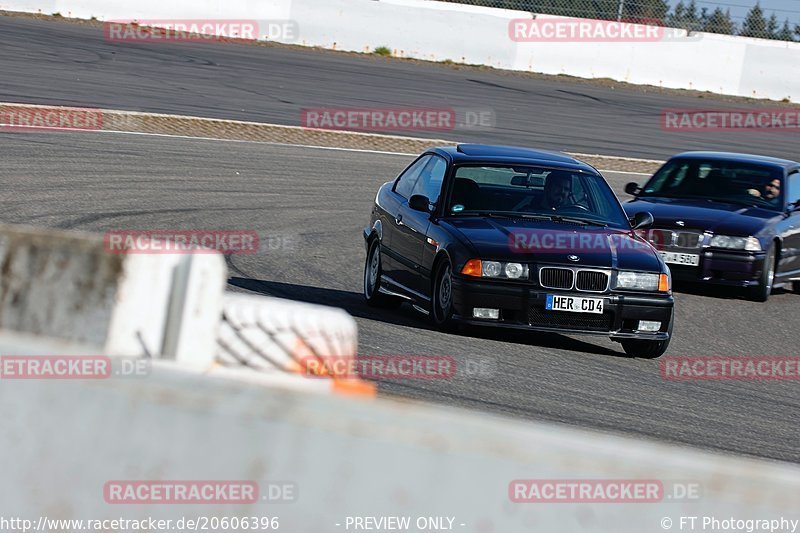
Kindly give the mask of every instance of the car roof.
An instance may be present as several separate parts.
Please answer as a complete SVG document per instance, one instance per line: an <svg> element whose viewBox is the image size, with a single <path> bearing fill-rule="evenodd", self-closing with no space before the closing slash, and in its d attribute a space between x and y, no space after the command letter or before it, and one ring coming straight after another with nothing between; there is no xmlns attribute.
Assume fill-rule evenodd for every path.
<svg viewBox="0 0 800 533"><path fill-rule="evenodd" d="M455 163L494 163L528 165L536 165L584 171L593 174L599 174L599 172L591 166L562 152L542 150L510 146L475 144L459 144L455 146L436 147L432 151L448 157Z"/></svg>
<svg viewBox="0 0 800 533"><path fill-rule="evenodd" d="M763 164L780 167L785 169L787 168L800 166L800 163L790 160L766 156L739 153L706 151L688 151L673 156L669 159L703 159L717 161L722 161Z"/></svg>

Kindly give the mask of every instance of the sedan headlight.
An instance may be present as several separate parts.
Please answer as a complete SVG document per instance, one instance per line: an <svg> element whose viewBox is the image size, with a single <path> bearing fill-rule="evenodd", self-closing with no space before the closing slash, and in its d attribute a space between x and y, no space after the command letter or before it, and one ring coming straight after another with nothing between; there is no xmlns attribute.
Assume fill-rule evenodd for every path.
<svg viewBox="0 0 800 533"><path fill-rule="evenodd" d="M470 259L461 270L461 274L478 277L517 279L526 279L528 276L528 266L520 263L510 262L509 263L496 261L483 261L479 259Z"/></svg>
<svg viewBox="0 0 800 533"><path fill-rule="evenodd" d="M759 240L753 236L747 237L743 237L720 235L716 235L711 238L710 246L713 247L751 251L761 251L762 249Z"/></svg>
<svg viewBox="0 0 800 533"><path fill-rule="evenodd" d="M651 291L668 292L670 289L670 280L668 274L649 273L625 271L620 271L617 275L617 279L616 288L640 290L645 291Z"/></svg>

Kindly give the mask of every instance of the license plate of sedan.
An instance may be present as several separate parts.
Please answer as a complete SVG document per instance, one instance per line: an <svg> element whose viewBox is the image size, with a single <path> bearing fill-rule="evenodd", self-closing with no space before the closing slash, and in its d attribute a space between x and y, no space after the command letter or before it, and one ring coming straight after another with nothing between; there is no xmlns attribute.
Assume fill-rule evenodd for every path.
<svg viewBox="0 0 800 533"><path fill-rule="evenodd" d="M553 295L547 295L545 310L547 310L583 313L588 313L603 314L603 299L587 298Z"/></svg>
<svg viewBox="0 0 800 533"><path fill-rule="evenodd" d="M664 261L669 264L675 264L691 266L699 266L700 260L700 256L696 254L691 254L671 252L660 252L661 255Z"/></svg>

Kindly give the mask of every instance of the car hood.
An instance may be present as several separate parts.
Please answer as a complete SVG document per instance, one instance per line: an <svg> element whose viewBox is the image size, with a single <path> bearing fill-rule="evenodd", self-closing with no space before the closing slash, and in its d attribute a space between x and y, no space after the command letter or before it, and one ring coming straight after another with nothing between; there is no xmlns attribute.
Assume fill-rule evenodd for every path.
<svg viewBox="0 0 800 533"><path fill-rule="evenodd" d="M654 227L676 228L681 227L720 234L746 236L757 235L768 224L775 219L779 219L783 216L777 212L758 207L753 207L703 200L649 197L636 199L623 205L627 215L632 216L639 212L649 211L655 219ZM678 224L679 220L684 224Z"/></svg>
<svg viewBox="0 0 800 533"><path fill-rule="evenodd" d="M487 260L493 260L549 264L560 264L578 267L611 268L658 272L662 270L660 258L650 244L630 231L566 223L521 219L458 217L443 222L471 244L480 258Z"/></svg>

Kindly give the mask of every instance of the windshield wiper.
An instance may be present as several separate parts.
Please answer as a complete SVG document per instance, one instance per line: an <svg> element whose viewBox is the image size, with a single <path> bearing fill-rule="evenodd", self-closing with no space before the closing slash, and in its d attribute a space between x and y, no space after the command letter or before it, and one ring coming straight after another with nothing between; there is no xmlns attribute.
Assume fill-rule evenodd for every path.
<svg viewBox="0 0 800 533"><path fill-rule="evenodd" d="M607 227L607 224L605 223L593 220L559 215L554 214L552 215L548 215L551 220L557 222L575 223L580 224L590 225L602 227Z"/></svg>
<svg viewBox="0 0 800 533"><path fill-rule="evenodd" d="M471 212L452 213L451 216L479 216L493 218L519 218L543 220L550 220L549 216L509 212L483 211L473 211Z"/></svg>
<svg viewBox="0 0 800 533"><path fill-rule="evenodd" d="M586 225L591 225L601 227L607 227L606 223L593 220L585 219L554 214L541 214L529 213L507 212L481 211L476 212L458 213L452 214L456 216L481 216L493 218L518 218L536 220L547 220L556 222L571 223Z"/></svg>
<svg viewBox="0 0 800 533"><path fill-rule="evenodd" d="M751 201L738 200L734 199L707 198L706 198L703 198L710 202L724 203L752 207L762 207L763 203L759 205L756 200L764 202L765 201L759 198L755 198Z"/></svg>
<svg viewBox="0 0 800 533"><path fill-rule="evenodd" d="M672 199L701 199L703 198L698 196L692 195L684 195L670 194L655 192L651 192L647 193L641 193L636 197L652 197Z"/></svg>
<svg viewBox="0 0 800 533"><path fill-rule="evenodd" d="M671 199L682 199L723 203L747 205L754 205L740 200L725 198L717 198L698 195L688 195L667 194L649 193L647 194L640 194L639 197L655 197Z"/></svg>

